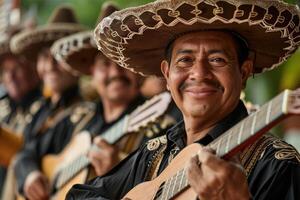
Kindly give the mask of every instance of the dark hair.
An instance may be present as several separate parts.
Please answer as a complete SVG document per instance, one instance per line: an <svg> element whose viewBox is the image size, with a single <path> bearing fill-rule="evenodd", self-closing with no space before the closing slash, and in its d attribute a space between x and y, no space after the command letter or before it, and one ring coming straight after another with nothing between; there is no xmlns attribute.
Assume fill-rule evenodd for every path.
<svg viewBox="0 0 300 200"><path fill-rule="evenodd" d="M229 33L227 34L231 35L235 43L238 57L238 62L240 67L247 58L248 58L249 54L249 50L248 45L245 39L237 33L232 31L226 30L222 30L222 32ZM171 40L167 46L165 50L165 58L169 64L170 62L171 64L172 53L174 45L174 41L179 37L186 34L185 32L185 34L181 34Z"/></svg>

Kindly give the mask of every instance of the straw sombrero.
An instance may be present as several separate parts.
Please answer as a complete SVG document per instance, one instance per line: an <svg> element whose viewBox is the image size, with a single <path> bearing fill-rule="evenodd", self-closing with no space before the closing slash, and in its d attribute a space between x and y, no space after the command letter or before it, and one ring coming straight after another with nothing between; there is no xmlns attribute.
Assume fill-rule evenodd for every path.
<svg viewBox="0 0 300 200"><path fill-rule="evenodd" d="M91 73L90 67L91 67L94 61L96 55L100 53L97 49L97 47L93 37L93 31L83 31L60 39L55 42L51 47L51 51L57 61L62 62L62 66L66 68L69 71L74 74L85 74L87 75ZM102 5L100 15L98 18L98 22L102 20L105 17L120 9L118 9L113 3L109 2Z"/></svg>
<svg viewBox="0 0 300 200"><path fill-rule="evenodd" d="M288 58L297 48L300 42L299 19L299 10L297 6L291 5L279 0L168 0L157 0L157 1L138 7L130 8L116 12L111 15L100 22L94 31L96 43L99 49L108 57L117 63L121 66L144 75L156 75L161 76L160 68L160 64L164 57L164 51L170 41L180 34L202 30L229 30L234 32L243 37L249 46L250 51L254 53L254 73L258 73L272 69L280 64Z"/></svg>
<svg viewBox="0 0 300 200"><path fill-rule="evenodd" d="M61 6L54 10L54 11L50 17L46 25L35 28L35 29L23 31L13 37L11 43L11 50L15 53L20 53L31 59L36 59L38 53L42 48L46 47L50 47L53 42L63 37L71 34L76 32L84 30L84 29L78 22L73 11L70 7L66 6Z"/></svg>
<svg viewBox="0 0 300 200"><path fill-rule="evenodd" d="M0 35L0 62L2 62L3 58L8 55L13 55L13 54L10 48L10 42L12 37L21 30L21 26L15 26L17 27L12 27L4 32L3 31Z"/></svg>

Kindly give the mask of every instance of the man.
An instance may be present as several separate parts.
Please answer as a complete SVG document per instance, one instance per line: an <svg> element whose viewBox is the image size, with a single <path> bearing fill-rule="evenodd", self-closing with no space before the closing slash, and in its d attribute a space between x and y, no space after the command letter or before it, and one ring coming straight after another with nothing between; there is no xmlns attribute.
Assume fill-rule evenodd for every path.
<svg viewBox="0 0 300 200"><path fill-rule="evenodd" d="M75 185L67 195L67 199L120 199L131 189L140 183L152 179L163 171L171 160L186 146L195 142L205 146L211 142L247 115L245 107L239 100L241 90L245 87L247 78L253 73L258 73L265 69L276 66L298 48L299 20L290 29L289 25L290 19L299 19L299 9L279 1L262 1L250 3L246 1L201 1L187 0L181 1L161 0L142 6L115 13L102 21L95 30L97 44L104 54L118 62L122 66L146 75L160 75L159 64L173 98L183 115L184 120L168 131L166 136L151 140L114 169L104 176L95 178L87 185ZM271 136L264 136L256 143L242 151L240 157L249 163L242 163L244 170L237 161L224 160L216 156L212 149L202 148L198 154L189 160L187 171L188 182L195 194L194 198L205 199L299 199L300 156L298 152L291 146ZM279 22L277 18L283 19L278 10L289 13L291 17ZM288 152L285 156L279 152ZM281 30L288 35L281 35ZM254 57L250 54L249 50L254 53Z"/></svg>
<svg viewBox="0 0 300 200"><path fill-rule="evenodd" d="M19 189L23 192L23 187L27 188L36 187L38 188L42 179L43 175L38 171L39 167L39 155L48 150L49 143L39 143L39 137L45 137L49 140L53 131L63 135L62 137L66 137L71 134L73 129L75 129L77 121L80 121L89 110L87 110L78 117L82 117L75 122L70 121L69 117L82 99L79 94L78 77L73 75L66 71L58 64L50 53L50 47L53 42L58 39L69 34L84 30L78 23L72 9L68 7L63 6L56 9L50 18L49 22L44 26L21 32L15 35L12 39L11 45L12 49L15 53L21 53L27 58L36 61L38 74L43 81L44 93L44 97L41 101L40 107L36 113L32 118L31 123L26 126L24 133L26 135L24 148L17 156L15 167L15 172ZM50 150L55 150L63 147L67 143L62 140L60 141L55 141L55 146ZM25 190L26 195L30 198L35 195L31 191Z"/></svg>
<svg viewBox="0 0 300 200"><path fill-rule="evenodd" d="M30 123L33 116L37 110L40 104L39 99L41 96L39 85L39 80L36 69L28 60L20 55L14 55L11 51L9 47L10 39L13 33L8 33L3 35L0 46L0 62L1 78L2 82L7 94L0 96L0 108L1 106L0 120L1 126L10 130L16 134L22 134L24 129L26 125ZM0 173L0 195L1 193L1 189L4 183L6 171L6 166L1 166ZM8 149L4 149L1 151L5 151Z"/></svg>

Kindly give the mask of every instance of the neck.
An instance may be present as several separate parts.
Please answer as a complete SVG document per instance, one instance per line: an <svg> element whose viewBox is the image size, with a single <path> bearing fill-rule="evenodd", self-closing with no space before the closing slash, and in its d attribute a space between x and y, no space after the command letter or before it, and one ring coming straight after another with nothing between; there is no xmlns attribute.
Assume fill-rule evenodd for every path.
<svg viewBox="0 0 300 200"><path fill-rule="evenodd" d="M209 131L213 128L213 124L203 123L199 123L199 119L195 118L191 117L193 118L184 117L185 126L186 134L186 142L188 146L196 141L197 141L206 136Z"/></svg>
<svg viewBox="0 0 300 200"><path fill-rule="evenodd" d="M56 104L60 99L61 97L61 93L57 93L53 92L51 95L51 100L52 104Z"/></svg>
<svg viewBox="0 0 300 200"><path fill-rule="evenodd" d="M107 100L102 99L103 108L104 112L104 118L107 123L111 122L117 119L125 110L128 106L129 104L130 103L126 101L120 102L114 102Z"/></svg>

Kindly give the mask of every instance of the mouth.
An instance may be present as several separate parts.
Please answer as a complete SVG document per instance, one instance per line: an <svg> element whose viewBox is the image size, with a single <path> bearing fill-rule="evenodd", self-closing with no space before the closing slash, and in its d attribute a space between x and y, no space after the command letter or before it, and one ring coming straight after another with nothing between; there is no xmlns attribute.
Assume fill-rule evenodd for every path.
<svg viewBox="0 0 300 200"><path fill-rule="evenodd" d="M190 87L185 88L183 91L183 92L192 96L196 98L203 98L211 96L219 92L222 92L221 88L209 87L190 86Z"/></svg>

